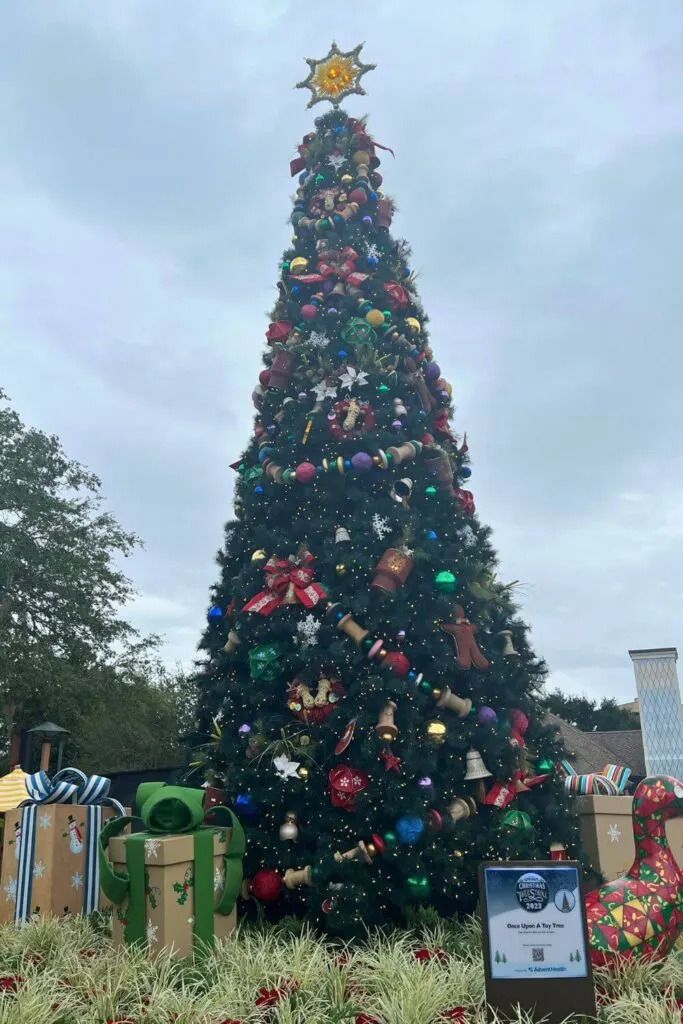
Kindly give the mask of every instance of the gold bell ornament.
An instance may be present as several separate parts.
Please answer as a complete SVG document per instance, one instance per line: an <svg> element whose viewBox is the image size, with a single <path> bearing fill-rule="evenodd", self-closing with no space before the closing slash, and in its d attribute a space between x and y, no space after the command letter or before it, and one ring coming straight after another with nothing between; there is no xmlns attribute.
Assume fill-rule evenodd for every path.
<svg viewBox="0 0 683 1024"><path fill-rule="evenodd" d="M460 820L464 820L477 813L477 809L476 802L470 797L465 798L461 797L456 797L447 808L447 812L452 821L456 823Z"/></svg>
<svg viewBox="0 0 683 1024"><path fill-rule="evenodd" d="M447 735L447 725L439 720L435 719L427 722L425 728L426 734L428 739L437 744L444 743Z"/></svg>
<svg viewBox="0 0 683 1024"><path fill-rule="evenodd" d="M298 870L292 869L287 869L283 877L284 884L289 890L303 886L310 886L312 883L312 866L308 865L303 868Z"/></svg>
<svg viewBox="0 0 683 1024"><path fill-rule="evenodd" d="M441 709L444 708L456 712L460 718L464 718L468 716L472 708L472 701L468 698L462 698L453 693L448 686L441 690L437 687L432 691L433 695L437 700L437 708Z"/></svg>
<svg viewBox="0 0 683 1024"><path fill-rule="evenodd" d="M394 716L398 706L392 701L388 701L381 710L375 728L375 730L378 736L383 742L388 743L393 742L397 738L399 731L395 723Z"/></svg>
<svg viewBox="0 0 683 1024"><path fill-rule="evenodd" d="M485 765L481 754L478 750L471 748L466 755L466 770L465 781L478 781L492 776L492 774Z"/></svg>
<svg viewBox="0 0 683 1024"><path fill-rule="evenodd" d="M512 638L513 635L511 630L500 631L499 636L503 638L503 648L502 653L504 657L520 657L519 652L514 648Z"/></svg>
<svg viewBox="0 0 683 1024"><path fill-rule="evenodd" d="M279 829L279 838L284 841L296 840L299 835L299 830L297 822L297 817L295 813L290 811L285 813L285 818Z"/></svg>

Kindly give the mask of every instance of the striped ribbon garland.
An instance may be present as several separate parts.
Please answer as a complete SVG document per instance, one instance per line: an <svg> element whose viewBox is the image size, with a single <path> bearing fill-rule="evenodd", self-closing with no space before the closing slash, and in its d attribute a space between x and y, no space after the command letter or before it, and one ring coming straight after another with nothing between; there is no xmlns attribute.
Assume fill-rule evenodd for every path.
<svg viewBox="0 0 683 1024"><path fill-rule="evenodd" d="M35 856L37 815L40 805L51 804L78 804L87 806L87 832L85 853L84 892L83 913L88 914L96 910L99 904L100 877L98 851L98 840L102 825L102 810L104 806L113 807L119 817L126 813L121 803L108 795L111 785L110 779L99 775L87 776L76 768L65 768L50 779L46 772L42 771L27 776L26 787L30 800L21 805L21 833L18 848L18 869L15 911L15 926L21 926L30 920L33 873Z"/></svg>

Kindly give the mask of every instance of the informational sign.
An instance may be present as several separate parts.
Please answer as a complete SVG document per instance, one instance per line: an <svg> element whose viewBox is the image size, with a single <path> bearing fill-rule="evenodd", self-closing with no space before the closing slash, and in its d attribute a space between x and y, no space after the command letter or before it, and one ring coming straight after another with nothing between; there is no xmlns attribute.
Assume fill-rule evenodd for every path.
<svg viewBox="0 0 683 1024"><path fill-rule="evenodd" d="M482 865L480 871L480 892L482 909L487 997L490 1007L500 1013L519 1005L554 1020L562 1020L572 1011L588 1014L596 1012L579 864L566 862L497 862Z"/></svg>

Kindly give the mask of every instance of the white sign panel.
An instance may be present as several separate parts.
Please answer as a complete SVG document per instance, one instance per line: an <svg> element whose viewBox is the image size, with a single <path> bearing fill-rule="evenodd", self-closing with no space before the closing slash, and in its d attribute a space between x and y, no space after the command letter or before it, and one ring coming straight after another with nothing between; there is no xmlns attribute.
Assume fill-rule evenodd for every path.
<svg viewBox="0 0 683 1024"><path fill-rule="evenodd" d="M490 976L492 980L547 978L585 978L588 974L587 952L585 945L578 867L559 863L550 867L540 865L538 869L526 867L488 866L484 868L489 936Z"/></svg>

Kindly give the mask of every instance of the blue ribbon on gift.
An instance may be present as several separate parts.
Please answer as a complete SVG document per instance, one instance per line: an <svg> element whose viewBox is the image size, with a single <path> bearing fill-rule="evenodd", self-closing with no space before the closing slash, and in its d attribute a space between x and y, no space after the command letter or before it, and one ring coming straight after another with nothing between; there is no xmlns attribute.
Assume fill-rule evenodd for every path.
<svg viewBox="0 0 683 1024"><path fill-rule="evenodd" d="M15 912L15 926L20 926L30 920L33 873L35 856L37 819L39 806L47 804L78 804L87 806L87 827L85 859L83 913L91 913L99 907L99 873L98 840L102 825L102 810L104 806L114 808L118 816L125 815L125 809L120 802L109 796L111 780L101 775L86 776L81 770L66 767L51 779L46 772L42 771L29 775L25 781L29 799L22 804L21 831L18 852L18 869Z"/></svg>

